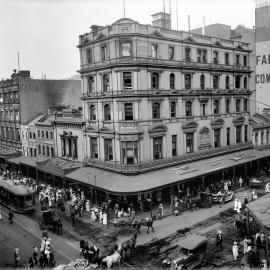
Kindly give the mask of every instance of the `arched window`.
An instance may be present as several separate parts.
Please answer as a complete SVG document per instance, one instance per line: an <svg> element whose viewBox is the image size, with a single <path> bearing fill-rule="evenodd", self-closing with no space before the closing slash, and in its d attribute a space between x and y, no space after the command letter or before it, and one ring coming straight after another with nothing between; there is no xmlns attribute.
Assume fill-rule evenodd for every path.
<svg viewBox="0 0 270 270"><path fill-rule="evenodd" d="M214 75L213 78L213 89L218 89L219 85L219 76L218 75Z"/></svg>
<svg viewBox="0 0 270 270"><path fill-rule="evenodd" d="M247 89L247 77L244 77L244 89Z"/></svg>
<svg viewBox="0 0 270 270"><path fill-rule="evenodd" d="M107 103L104 107L104 121L111 121L111 116L110 105L108 104Z"/></svg>
<svg viewBox="0 0 270 270"><path fill-rule="evenodd" d="M241 108L240 109L241 103L240 99L237 99L236 102L236 112L240 112Z"/></svg>
<svg viewBox="0 0 270 270"><path fill-rule="evenodd" d="M95 106L93 105L91 105L89 109L89 115L90 113L89 118L91 120L96 120L96 115Z"/></svg>
<svg viewBox="0 0 270 270"><path fill-rule="evenodd" d="M172 72L170 75L170 90L176 89L175 88L175 76Z"/></svg>
<svg viewBox="0 0 270 270"><path fill-rule="evenodd" d="M230 80L229 76L226 76L225 81L225 87L226 89L230 89Z"/></svg>
<svg viewBox="0 0 270 270"><path fill-rule="evenodd" d="M110 84L109 75L108 74L104 74L103 77L103 92L109 91Z"/></svg>
<svg viewBox="0 0 270 270"><path fill-rule="evenodd" d="M241 80L239 75L238 74L235 78L235 88L238 89L240 88L240 82Z"/></svg>
<svg viewBox="0 0 270 270"><path fill-rule="evenodd" d="M186 104L186 116L192 116L192 102L191 101L187 101Z"/></svg>
<svg viewBox="0 0 270 270"><path fill-rule="evenodd" d="M205 89L205 76L202 74L200 77L200 87L201 89Z"/></svg>
<svg viewBox="0 0 270 270"><path fill-rule="evenodd" d="M185 89L191 89L191 74L185 74Z"/></svg>
<svg viewBox="0 0 270 270"><path fill-rule="evenodd" d="M160 103L156 102L155 101L152 105L152 115L153 119L160 119Z"/></svg>
<svg viewBox="0 0 270 270"><path fill-rule="evenodd" d="M219 114L219 101L218 100L214 100L214 114Z"/></svg>
<svg viewBox="0 0 270 270"><path fill-rule="evenodd" d="M93 76L89 76L88 79L88 94L95 92L94 91L94 77Z"/></svg>
<svg viewBox="0 0 270 270"><path fill-rule="evenodd" d="M157 72L153 72L151 75L151 88L154 90L158 90L159 88L159 74Z"/></svg>

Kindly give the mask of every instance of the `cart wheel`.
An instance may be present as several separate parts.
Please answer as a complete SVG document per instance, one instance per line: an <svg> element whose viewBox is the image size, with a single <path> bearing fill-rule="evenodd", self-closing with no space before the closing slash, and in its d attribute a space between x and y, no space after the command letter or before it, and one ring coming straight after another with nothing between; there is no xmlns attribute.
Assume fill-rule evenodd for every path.
<svg viewBox="0 0 270 270"><path fill-rule="evenodd" d="M200 260L201 266L204 266L206 263L206 259L204 255L203 254Z"/></svg>

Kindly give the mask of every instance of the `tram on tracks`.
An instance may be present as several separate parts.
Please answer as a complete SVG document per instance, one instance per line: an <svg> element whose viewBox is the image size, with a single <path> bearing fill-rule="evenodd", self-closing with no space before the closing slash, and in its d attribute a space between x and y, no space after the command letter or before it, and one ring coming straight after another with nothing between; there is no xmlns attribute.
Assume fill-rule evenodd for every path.
<svg viewBox="0 0 270 270"><path fill-rule="evenodd" d="M35 199L35 193L32 189L25 186L21 184L18 184L11 180L3 180L0 176L0 202L3 206L4 205L15 212L24 214L28 214L35 211L34 205Z"/></svg>

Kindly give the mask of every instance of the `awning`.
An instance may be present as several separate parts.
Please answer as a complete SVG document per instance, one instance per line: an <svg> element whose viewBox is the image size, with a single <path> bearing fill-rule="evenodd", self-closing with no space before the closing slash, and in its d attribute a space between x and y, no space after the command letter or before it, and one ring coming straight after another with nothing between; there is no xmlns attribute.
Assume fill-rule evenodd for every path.
<svg viewBox="0 0 270 270"><path fill-rule="evenodd" d="M269 205L270 199L270 194L263 196L260 198L256 200L251 202L246 205L250 213L255 219L258 223L266 229L270 231L270 203Z"/></svg>
<svg viewBox="0 0 270 270"><path fill-rule="evenodd" d="M239 166L249 162L264 158L270 156L270 149L260 151L252 149L242 151L228 154L192 162L157 170L139 174L137 175L126 175L92 167L82 167L71 173L66 175L66 178L106 191L117 194L135 194L156 189L159 188L168 186L206 175L212 174L222 170Z"/></svg>
<svg viewBox="0 0 270 270"><path fill-rule="evenodd" d="M81 167L82 166L81 163L71 160L67 160L59 158L52 158L54 159L49 159L42 161L37 161L36 163L38 171L39 170L55 175L62 177L71 172Z"/></svg>
<svg viewBox="0 0 270 270"><path fill-rule="evenodd" d="M0 157L2 158L6 158L4 159L8 158L17 157L21 155L21 152L15 151L17 150L7 149L1 148L0 151Z"/></svg>
<svg viewBox="0 0 270 270"><path fill-rule="evenodd" d="M25 159L25 156L18 156L20 157L16 157L8 159L7 158L7 162L19 165L21 161Z"/></svg>
<svg viewBox="0 0 270 270"><path fill-rule="evenodd" d="M47 160L49 158L37 157L31 157L23 156L22 161L21 159L20 164L30 166L36 168L37 164L36 163L38 162Z"/></svg>

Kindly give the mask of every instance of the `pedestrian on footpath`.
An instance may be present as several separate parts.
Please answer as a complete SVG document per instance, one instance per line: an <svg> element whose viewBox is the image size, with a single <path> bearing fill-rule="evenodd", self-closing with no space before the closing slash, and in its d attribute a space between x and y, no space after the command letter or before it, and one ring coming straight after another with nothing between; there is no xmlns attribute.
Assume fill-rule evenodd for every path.
<svg viewBox="0 0 270 270"><path fill-rule="evenodd" d="M237 261L238 255L239 255L237 242L234 242L233 246L232 247L232 251L234 259L234 261Z"/></svg>
<svg viewBox="0 0 270 270"><path fill-rule="evenodd" d="M12 211L9 211L9 216L10 224L13 224L13 221L14 215Z"/></svg>
<svg viewBox="0 0 270 270"><path fill-rule="evenodd" d="M33 250L33 257L32 255L34 262L34 264L37 264L38 262L38 250L37 246L34 246L33 248L34 252Z"/></svg>
<svg viewBox="0 0 270 270"><path fill-rule="evenodd" d="M217 235L216 236L216 247L220 247L221 251L223 250L223 244L222 246L223 241L223 237L222 236L221 231L218 231Z"/></svg>
<svg viewBox="0 0 270 270"><path fill-rule="evenodd" d="M163 217L163 205L161 204L159 204L158 209L158 213L159 219L162 219Z"/></svg>
<svg viewBox="0 0 270 270"><path fill-rule="evenodd" d="M16 268L19 267L20 263L19 248L15 248L14 257L15 262L15 266Z"/></svg>

